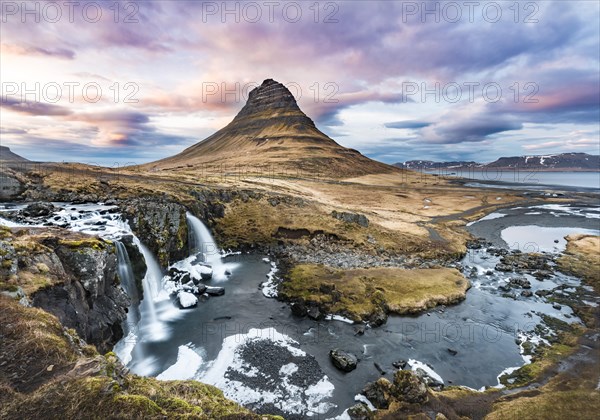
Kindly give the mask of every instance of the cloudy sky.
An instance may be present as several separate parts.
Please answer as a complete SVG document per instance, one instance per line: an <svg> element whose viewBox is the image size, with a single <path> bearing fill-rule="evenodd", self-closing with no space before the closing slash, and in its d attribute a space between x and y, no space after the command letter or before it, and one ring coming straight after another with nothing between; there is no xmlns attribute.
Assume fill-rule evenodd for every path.
<svg viewBox="0 0 600 420"><path fill-rule="evenodd" d="M288 86L305 112L328 134L344 146L355 148L373 158L390 163L414 159L491 161L500 156L546 154L573 151L599 154L600 142L600 32L600 7L598 1L446 2L377 1L317 2L258 1L254 2L149 1L141 2L2 2L0 74L2 97L0 112L0 143L31 159L50 161L77 161L107 165L145 162L169 156L202 139L228 123L244 104L248 91L270 77Z"/></svg>

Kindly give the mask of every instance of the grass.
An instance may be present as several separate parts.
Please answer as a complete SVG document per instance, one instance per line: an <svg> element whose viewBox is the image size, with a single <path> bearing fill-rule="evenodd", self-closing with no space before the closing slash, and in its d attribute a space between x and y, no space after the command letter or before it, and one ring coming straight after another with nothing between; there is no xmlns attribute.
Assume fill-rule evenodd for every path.
<svg viewBox="0 0 600 420"><path fill-rule="evenodd" d="M543 314L542 318L544 323L554 331L556 335L546 335L545 337L550 343L550 345L540 345L532 352L532 362L507 375L501 377L500 382L509 388L523 387L537 380L546 372L567 356L571 354L577 349L579 337L585 332L585 328L577 324L570 324L558 319ZM512 383L507 382L511 379Z"/></svg>
<svg viewBox="0 0 600 420"><path fill-rule="evenodd" d="M127 373L112 352L102 357L78 338L74 330L65 330L56 318L42 310L24 307L0 295L0 418L46 418L53 419L76 418L108 419L125 418L143 418L250 419L275 418L270 416L259 416L225 398L222 392L215 387L194 381L159 381L153 378L143 378Z"/></svg>
<svg viewBox="0 0 600 420"><path fill-rule="evenodd" d="M456 270L443 268L437 269L423 269L407 270L395 268L379 268L340 270L319 265L301 264L292 268L280 288L280 294L284 299L316 303L327 308L329 312L346 316L354 320L362 320L377 312L382 311L399 314L417 313L440 304L451 304L463 299L470 283Z"/></svg>
<svg viewBox="0 0 600 420"><path fill-rule="evenodd" d="M497 403L494 407L494 411L485 417L486 420L502 420L506 419L535 420L541 419L548 420L562 420L566 419L591 420L596 419L597 415L600 411L600 392L592 390L570 390L572 391L545 392L532 396L522 396L519 398Z"/></svg>
<svg viewBox="0 0 600 420"><path fill-rule="evenodd" d="M566 238L568 242L566 250L558 261L559 268L563 271L574 275L581 278L593 287L597 293L600 293L600 236L584 235L571 235Z"/></svg>

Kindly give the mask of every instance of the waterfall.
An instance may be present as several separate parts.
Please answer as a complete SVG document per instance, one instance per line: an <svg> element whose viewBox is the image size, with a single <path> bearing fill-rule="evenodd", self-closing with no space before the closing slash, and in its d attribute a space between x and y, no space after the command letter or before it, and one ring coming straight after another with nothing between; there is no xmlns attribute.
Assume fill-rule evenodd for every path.
<svg viewBox="0 0 600 420"><path fill-rule="evenodd" d="M222 257L216 243L209 230L202 221L187 211L186 218L190 228L191 248L191 254L198 253L202 253L205 262L211 265L213 272L213 279L217 281L225 280L226 278L225 272L226 268L226 264L222 262Z"/></svg>
<svg viewBox="0 0 600 420"><path fill-rule="evenodd" d="M139 316L134 324L130 324L131 329L126 337L115 346L115 351L123 363L133 372L142 376L152 374L156 368L154 359L148 357L149 352L148 347L149 343L167 340L170 334L168 323L179 315L179 310L172 304L162 286L163 271L152 252L134 235L133 242L137 247L144 258L147 269L142 281L143 291L143 297L137 308ZM125 274L132 268L129 264L129 270L124 270ZM128 324L130 319L128 313ZM117 249L119 253L119 245Z"/></svg>
<svg viewBox="0 0 600 420"><path fill-rule="evenodd" d="M158 298L162 289L162 285L163 271L151 251L144 245L143 245L135 235L133 240L143 256L147 267L147 270L143 280L144 300L154 301Z"/></svg>
<svg viewBox="0 0 600 420"><path fill-rule="evenodd" d="M130 259L125 245L119 241L115 241L117 253L118 266L117 269L122 286L131 300L132 306L139 303L139 296Z"/></svg>

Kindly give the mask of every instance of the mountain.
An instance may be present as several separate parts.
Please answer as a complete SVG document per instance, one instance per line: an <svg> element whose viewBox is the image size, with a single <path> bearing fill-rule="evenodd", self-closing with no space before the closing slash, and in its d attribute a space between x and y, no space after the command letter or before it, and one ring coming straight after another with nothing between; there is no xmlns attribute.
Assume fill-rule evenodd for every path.
<svg viewBox="0 0 600 420"><path fill-rule="evenodd" d="M325 175L337 178L393 171L398 170L389 165L369 159L355 150L343 147L319 130L311 119L303 113L297 104L295 98L285 86L271 79L267 79L261 85L250 92L247 103L229 124L204 140L171 157L143 165L148 170L201 170L205 168L217 169L223 172L234 172L254 168L276 174L319 176Z"/></svg>
<svg viewBox="0 0 600 420"><path fill-rule="evenodd" d="M502 157L497 160L486 165L487 168L502 169L510 169L514 168L546 170L548 171L581 170L600 171L600 155L591 155L584 153L563 153L550 155L534 156Z"/></svg>
<svg viewBox="0 0 600 420"><path fill-rule="evenodd" d="M516 169L544 171L600 171L600 156L583 153L563 153L550 155L530 156L502 157L493 162L485 164L481 163L460 161L446 162L438 162L423 160L415 160L393 164L397 167L416 170L454 169L459 170L469 169L473 170L498 169L512 170Z"/></svg>
<svg viewBox="0 0 600 420"><path fill-rule="evenodd" d="M0 146L0 162L29 162L29 160L22 157L12 152L8 147L4 146Z"/></svg>
<svg viewBox="0 0 600 420"><path fill-rule="evenodd" d="M482 165L475 162L458 161L444 162L438 162L426 160L412 160L402 163L398 163L394 164L394 166L405 169L420 170L450 169L454 168L458 168L477 167Z"/></svg>

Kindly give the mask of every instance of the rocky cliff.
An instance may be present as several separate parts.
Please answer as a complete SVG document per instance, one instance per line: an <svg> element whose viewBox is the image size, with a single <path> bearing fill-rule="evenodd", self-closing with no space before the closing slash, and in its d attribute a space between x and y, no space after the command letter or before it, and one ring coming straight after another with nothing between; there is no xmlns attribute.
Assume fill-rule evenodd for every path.
<svg viewBox="0 0 600 420"><path fill-rule="evenodd" d="M113 244L94 237L58 229L42 228L24 228L10 229L1 227L0 244L0 290L4 294L19 299L24 304L39 307L55 315L65 327L72 328L89 343L95 345L101 353L108 351L123 335L121 324L125 318L129 300L120 286L117 274L117 261Z"/></svg>

